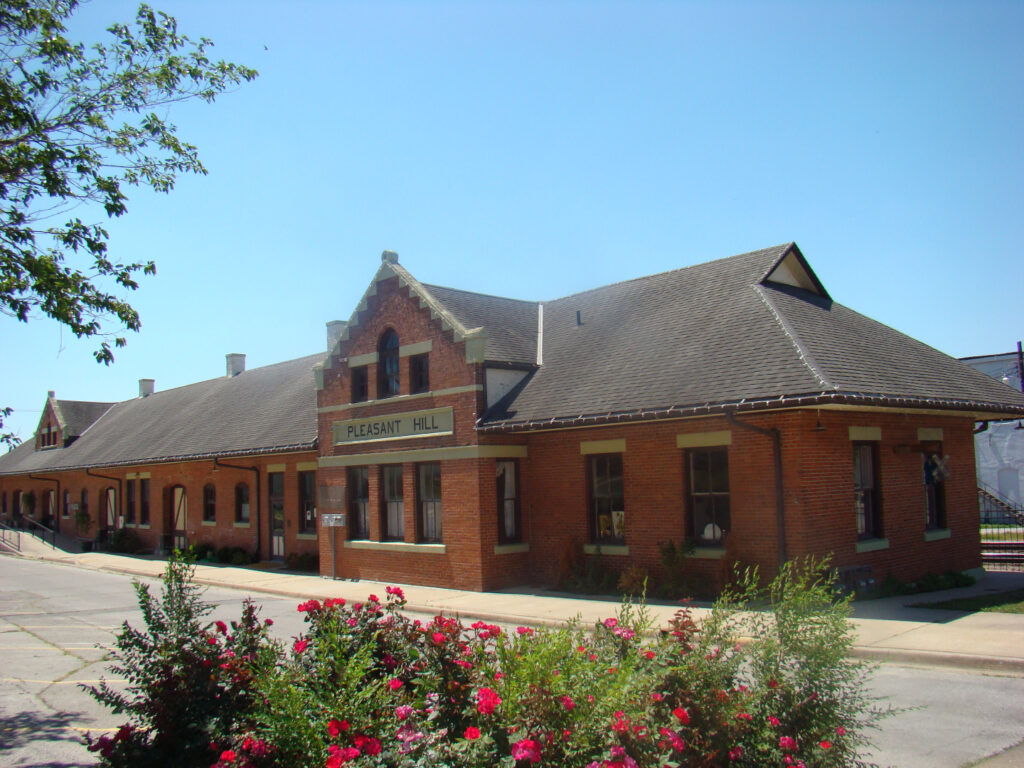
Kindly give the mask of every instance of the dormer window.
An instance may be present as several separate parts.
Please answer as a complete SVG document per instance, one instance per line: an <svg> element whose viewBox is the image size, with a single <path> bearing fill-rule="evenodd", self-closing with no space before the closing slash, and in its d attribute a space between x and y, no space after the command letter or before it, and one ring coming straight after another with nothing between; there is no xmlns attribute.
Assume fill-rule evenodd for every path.
<svg viewBox="0 0 1024 768"><path fill-rule="evenodd" d="M382 399L399 395L399 342L397 333L393 329L389 329L381 335L378 347L378 397Z"/></svg>

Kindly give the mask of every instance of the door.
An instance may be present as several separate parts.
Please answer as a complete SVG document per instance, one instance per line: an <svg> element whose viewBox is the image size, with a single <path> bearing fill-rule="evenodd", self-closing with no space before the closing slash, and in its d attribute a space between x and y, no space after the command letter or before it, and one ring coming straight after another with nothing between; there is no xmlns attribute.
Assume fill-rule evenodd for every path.
<svg viewBox="0 0 1024 768"><path fill-rule="evenodd" d="M172 490L171 498L172 516L172 539L173 547L183 551L188 546L187 529L187 494L185 488L181 486L174 486Z"/></svg>

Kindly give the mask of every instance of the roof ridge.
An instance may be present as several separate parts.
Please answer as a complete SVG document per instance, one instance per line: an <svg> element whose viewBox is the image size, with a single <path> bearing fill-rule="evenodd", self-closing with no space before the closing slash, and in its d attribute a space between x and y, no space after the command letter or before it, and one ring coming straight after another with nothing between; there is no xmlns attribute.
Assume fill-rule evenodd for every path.
<svg viewBox="0 0 1024 768"><path fill-rule="evenodd" d="M635 282L648 280L700 267L706 267L726 261L782 249L782 254L795 243L791 242L786 243L737 254L708 261L700 262L660 272L617 281L570 294L550 300L545 303L574 298L586 294L610 288Z"/></svg>
<svg viewBox="0 0 1024 768"><path fill-rule="evenodd" d="M804 348L795 329L789 324L767 294L759 282L752 287L755 291L793 346L797 353L800 360L824 388L832 390L838 390L837 386L832 383L824 373L810 352Z"/></svg>

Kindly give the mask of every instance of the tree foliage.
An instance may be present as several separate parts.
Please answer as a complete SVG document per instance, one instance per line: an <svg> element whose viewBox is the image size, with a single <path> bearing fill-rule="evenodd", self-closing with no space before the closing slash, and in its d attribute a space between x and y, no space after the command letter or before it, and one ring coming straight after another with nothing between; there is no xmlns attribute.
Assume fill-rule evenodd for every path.
<svg viewBox="0 0 1024 768"><path fill-rule="evenodd" d="M169 105L192 100L211 102L224 91L256 77L256 70L210 58L210 39L194 41L179 32L176 19L141 4L133 22L112 24L104 41L89 45L67 39L66 23L79 6L78 0L5 0L0 5L0 311L26 322L37 311L68 327L77 336L103 339L93 355L107 365L113 360L112 348L125 345L124 330L139 330L140 317L124 296L137 288L136 276L156 273L152 259L117 260L108 253L108 233L98 221L123 215L127 209L126 188L139 186L168 193L180 173L206 173L194 146L181 139L167 117ZM74 213L87 210L88 221Z"/></svg>

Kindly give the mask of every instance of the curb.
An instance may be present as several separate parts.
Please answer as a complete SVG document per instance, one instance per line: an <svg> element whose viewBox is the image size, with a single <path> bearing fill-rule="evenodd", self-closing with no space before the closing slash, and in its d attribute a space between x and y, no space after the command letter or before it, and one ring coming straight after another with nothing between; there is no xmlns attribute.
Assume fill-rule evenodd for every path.
<svg viewBox="0 0 1024 768"><path fill-rule="evenodd" d="M853 646L850 651L852 657L874 662L980 671L1024 678L1024 658L1004 657L939 651L917 650L871 646ZM403 609L411 613L435 615L442 611L494 623L515 624L538 627L563 627L569 620L483 611L466 612L441 608L432 604L408 602ZM11 552L7 554L29 560L58 563L100 572L158 579L159 575L146 570L120 566L94 566L79 562L72 558L50 558ZM301 600L306 594L287 589L235 584L212 578L198 576L193 580L200 585Z"/></svg>

